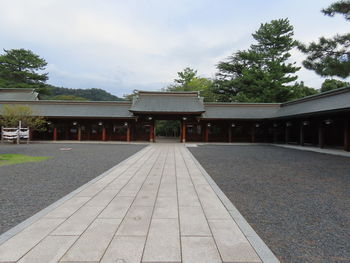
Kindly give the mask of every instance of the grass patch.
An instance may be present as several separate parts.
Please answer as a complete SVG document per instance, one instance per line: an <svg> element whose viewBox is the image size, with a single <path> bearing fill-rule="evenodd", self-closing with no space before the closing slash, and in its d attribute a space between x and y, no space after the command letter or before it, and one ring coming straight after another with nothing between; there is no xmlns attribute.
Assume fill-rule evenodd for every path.
<svg viewBox="0 0 350 263"><path fill-rule="evenodd" d="M25 155L19 154L0 154L0 166L7 165L17 164L31 162L38 162L43 161L52 157L38 157Z"/></svg>

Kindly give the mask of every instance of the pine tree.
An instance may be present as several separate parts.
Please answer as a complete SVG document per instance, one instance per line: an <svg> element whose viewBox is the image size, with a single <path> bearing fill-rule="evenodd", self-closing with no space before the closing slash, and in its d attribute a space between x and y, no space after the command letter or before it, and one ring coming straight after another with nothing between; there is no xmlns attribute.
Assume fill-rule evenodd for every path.
<svg viewBox="0 0 350 263"><path fill-rule="evenodd" d="M303 61L303 65L308 69L313 70L318 74L322 76L336 76L346 78L350 75L350 34L340 35L338 34L332 38L321 37L317 42L313 42L307 45L301 43L297 44L299 48L303 53L307 54L307 59ZM350 21L350 0L333 2L328 8L321 10L324 14L332 17L338 14L343 15L347 21Z"/></svg>
<svg viewBox="0 0 350 263"><path fill-rule="evenodd" d="M32 52L33 51L22 49L13 49L9 50L4 50L4 54L0 55L0 87L5 88L31 88L36 89L40 92L43 92L45 89L45 83L48 78L48 74L43 72L47 64L45 60Z"/></svg>
<svg viewBox="0 0 350 263"><path fill-rule="evenodd" d="M251 36L258 42L250 46L250 49L236 52L225 61L219 63L217 67L219 71L217 75L216 88L216 93L218 93L221 101L265 102L281 102L296 98L300 92L293 91L294 88L300 90L300 84L295 83L290 85L287 85L297 79L296 72L301 68L288 61L291 55L289 51L296 46L296 42L293 38L294 33L293 28L288 19L278 19L267 23L261 24L260 28Z"/></svg>

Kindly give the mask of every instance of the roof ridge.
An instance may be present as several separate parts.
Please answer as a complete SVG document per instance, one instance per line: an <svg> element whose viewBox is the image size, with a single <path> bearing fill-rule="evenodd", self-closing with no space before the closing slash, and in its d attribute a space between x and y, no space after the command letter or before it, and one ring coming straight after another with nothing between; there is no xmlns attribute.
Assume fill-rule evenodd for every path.
<svg viewBox="0 0 350 263"><path fill-rule="evenodd" d="M350 92L350 86L345 86L347 87L344 87L316 94L308 96L298 99L282 103L281 102L281 107L296 104L301 103L307 101L314 100L319 98L326 97L330 96L347 92Z"/></svg>

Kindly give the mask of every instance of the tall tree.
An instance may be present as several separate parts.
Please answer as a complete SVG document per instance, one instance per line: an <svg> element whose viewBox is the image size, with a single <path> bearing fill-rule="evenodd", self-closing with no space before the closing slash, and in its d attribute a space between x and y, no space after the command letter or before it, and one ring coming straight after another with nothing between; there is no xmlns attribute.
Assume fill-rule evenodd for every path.
<svg viewBox="0 0 350 263"><path fill-rule="evenodd" d="M239 51L230 56L226 61L220 62L217 67L219 71L217 75L216 87L215 91L219 94L219 99L222 101L264 102L283 102L288 100L297 98L300 90L300 84L293 83L298 77L294 74L301 68L296 66L294 62L289 62L290 54L291 49L296 46L296 42L293 38L294 33L293 28L288 19L278 19L270 22L261 24L260 28L252 35L257 43L250 46L248 50ZM304 91L308 87L303 86Z"/></svg>
<svg viewBox="0 0 350 263"><path fill-rule="evenodd" d="M350 85L350 83L334 79L327 79L322 83L321 90L319 91L324 92L340 88L345 87L349 87Z"/></svg>
<svg viewBox="0 0 350 263"><path fill-rule="evenodd" d="M178 78L174 80L174 84L169 85L165 90L168 91L196 91L200 92L200 96L204 97L204 101L215 101L215 95L213 92L213 87L214 83L212 79L197 76L197 70L192 69L187 67L183 71L176 73L178 74Z"/></svg>
<svg viewBox="0 0 350 263"><path fill-rule="evenodd" d="M4 50L4 54L0 55L0 87L7 88L31 88L35 89L41 93L47 90L45 88L45 83L48 79L48 74L44 72L47 62L42 58L32 52L33 51L22 49L13 49L9 50Z"/></svg>
<svg viewBox="0 0 350 263"><path fill-rule="evenodd" d="M308 45L300 43L298 44L299 48L303 53L307 54L307 58L302 62L306 69L314 70L318 74L322 76L337 76L343 78L350 76L350 33L342 35L337 34L332 38L321 37L317 42L313 42ZM321 10L324 14L332 17L336 15L336 14L343 15L347 21L350 21L350 0L341 0L333 3L328 8Z"/></svg>

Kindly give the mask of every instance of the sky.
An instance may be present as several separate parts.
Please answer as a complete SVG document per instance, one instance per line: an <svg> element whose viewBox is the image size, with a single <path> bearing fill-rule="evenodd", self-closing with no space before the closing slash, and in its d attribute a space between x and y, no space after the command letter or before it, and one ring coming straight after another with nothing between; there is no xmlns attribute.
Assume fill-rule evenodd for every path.
<svg viewBox="0 0 350 263"><path fill-rule="evenodd" d="M281 18L288 18L294 27L295 38L306 43L317 40L321 36L331 36L349 32L349 23L339 16L332 18L323 15L320 10L330 5L333 0L157 0L0 0L0 50L21 48L30 49L48 62L47 71L49 75L48 84L70 88L101 88L118 96L129 94L134 90L158 90L167 86L177 77L177 73L187 67L195 68L201 77L214 77L217 70L215 65L236 51L249 48L254 41L251 34L257 30L262 23ZM298 72L299 80L311 87L319 89L324 79L309 70L303 69ZM298 51L293 49L291 60L300 65L305 56Z"/></svg>

